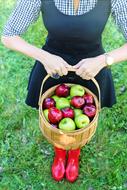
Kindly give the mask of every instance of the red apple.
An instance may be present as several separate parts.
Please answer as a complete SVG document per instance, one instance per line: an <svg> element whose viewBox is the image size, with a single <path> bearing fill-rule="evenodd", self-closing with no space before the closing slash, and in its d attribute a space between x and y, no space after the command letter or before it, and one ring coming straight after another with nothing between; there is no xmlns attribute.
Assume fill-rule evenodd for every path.
<svg viewBox="0 0 127 190"><path fill-rule="evenodd" d="M82 108L84 106L85 102L84 98L80 96L74 96L71 100L71 105L75 107L76 108Z"/></svg>
<svg viewBox="0 0 127 190"><path fill-rule="evenodd" d="M86 94L82 97L85 99L85 103L88 104L93 104L94 103L94 99L92 95L90 94Z"/></svg>
<svg viewBox="0 0 127 190"><path fill-rule="evenodd" d="M67 118L72 118L73 120L74 116L74 110L72 108L66 107L68 108L64 108L61 110L64 118L69 117Z"/></svg>
<svg viewBox="0 0 127 190"><path fill-rule="evenodd" d="M96 107L94 105L90 104L91 105L85 105L83 109L83 113L89 117L90 118L94 117L96 113Z"/></svg>
<svg viewBox="0 0 127 190"><path fill-rule="evenodd" d="M56 104L54 99L49 97L50 98L45 98L43 102L43 109L48 109L52 107L55 107L55 103Z"/></svg>
<svg viewBox="0 0 127 190"><path fill-rule="evenodd" d="M62 111L56 108L57 107L51 107L53 108L49 108L48 117L49 121L53 124L55 124L59 122L62 118L63 116L62 115Z"/></svg>
<svg viewBox="0 0 127 190"><path fill-rule="evenodd" d="M68 88L70 87L65 84L60 84L60 85L56 87L55 92L56 95L60 97L67 97L69 95L69 91L70 89Z"/></svg>

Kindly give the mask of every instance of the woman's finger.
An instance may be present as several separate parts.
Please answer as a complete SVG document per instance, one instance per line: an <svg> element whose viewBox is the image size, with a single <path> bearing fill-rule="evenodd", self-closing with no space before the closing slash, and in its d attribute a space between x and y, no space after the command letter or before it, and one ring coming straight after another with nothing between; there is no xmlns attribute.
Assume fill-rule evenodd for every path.
<svg viewBox="0 0 127 190"><path fill-rule="evenodd" d="M90 80L91 76L88 72L85 71L80 75L83 79Z"/></svg>
<svg viewBox="0 0 127 190"><path fill-rule="evenodd" d="M72 68L72 66L67 63L67 62L63 60L63 63L65 67L69 69L70 68Z"/></svg>
<svg viewBox="0 0 127 190"><path fill-rule="evenodd" d="M52 75L52 71L47 67L45 65L45 67L47 74Z"/></svg>
<svg viewBox="0 0 127 190"><path fill-rule="evenodd" d="M92 75L87 73L86 75L88 80L92 79L93 78Z"/></svg>
<svg viewBox="0 0 127 190"><path fill-rule="evenodd" d="M67 69L63 67L62 69L62 73L63 75L67 75L68 74L68 70Z"/></svg>
<svg viewBox="0 0 127 190"><path fill-rule="evenodd" d="M73 68L77 69L78 68L82 65L82 61L79 62L79 63L73 66Z"/></svg>
<svg viewBox="0 0 127 190"><path fill-rule="evenodd" d="M50 69L49 67L45 67L46 70L48 74L52 76L56 74L57 74L61 76L61 72L60 72L59 68Z"/></svg>
<svg viewBox="0 0 127 190"><path fill-rule="evenodd" d="M59 64L59 68L61 75L62 76L67 74L68 72L68 71L63 62L60 62Z"/></svg>
<svg viewBox="0 0 127 190"><path fill-rule="evenodd" d="M84 79L88 78L87 74L84 72L79 76Z"/></svg>
<svg viewBox="0 0 127 190"><path fill-rule="evenodd" d="M51 77L53 74L53 72L49 71L48 72L48 73Z"/></svg>
<svg viewBox="0 0 127 190"><path fill-rule="evenodd" d="M86 75L82 75L82 78L85 80L90 80L90 77L89 76L85 74Z"/></svg>
<svg viewBox="0 0 127 190"><path fill-rule="evenodd" d="M63 74L61 68L62 67L57 67L59 68L55 68L53 71L54 73L58 73L61 77Z"/></svg>
<svg viewBox="0 0 127 190"><path fill-rule="evenodd" d="M56 79L60 78L60 75L58 73L54 73L53 72L52 77Z"/></svg>
<svg viewBox="0 0 127 190"><path fill-rule="evenodd" d="M76 70L76 74L80 76L80 74L81 76L84 71L84 68L81 66L80 68Z"/></svg>
<svg viewBox="0 0 127 190"><path fill-rule="evenodd" d="M61 71L63 75L67 75L68 73L68 69L63 65L65 64L61 65Z"/></svg>

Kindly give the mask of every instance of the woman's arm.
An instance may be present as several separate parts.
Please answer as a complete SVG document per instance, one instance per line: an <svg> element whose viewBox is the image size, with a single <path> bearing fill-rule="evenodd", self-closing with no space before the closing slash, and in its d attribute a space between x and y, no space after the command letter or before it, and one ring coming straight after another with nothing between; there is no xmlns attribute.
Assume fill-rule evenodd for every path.
<svg viewBox="0 0 127 190"><path fill-rule="evenodd" d="M77 69L76 74L81 76L84 79L88 80L94 77L98 74L101 69L107 66L106 62L106 58L105 54L103 54L96 57L92 58L83 59L76 65L73 67ZM119 62L127 60L127 43L121 47L110 52L107 53L113 58L114 62L113 64L115 64Z"/></svg>
<svg viewBox="0 0 127 190"><path fill-rule="evenodd" d="M24 33L32 23L36 21L39 17L41 6L41 0L26 0L28 1L21 0L17 0L17 1L16 5L9 18L4 28L3 33L1 39L2 42L6 47L24 54L32 58L40 61L44 66L48 74L52 75L53 73L57 73L60 75L66 75L67 73L67 67L71 67L60 57L49 53L48 52L36 47L35 46L28 43L21 38L20 35Z"/></svg>
<svg viewBox="0 0 127 190"><path fill-rule="evenodd" d="M124 45L119 48L116 49L111 51L111 52L108 53L112 58L113 56L114 62L113 64L120 63L118 62L126 61L127 59L127 43L124 44Z"/></svg>
<svg viewBox="0 0 127 190"><path fill-rule="evenodd" d="M10 36L6 37L8 36L2 36L1 38L1 42L2 42L4 46L12 50L17 51L23 54L39 61L40 61L41 63L44 58L46 54L46 51L43 50L32 45L27 42L22 38L19 36L14 36L8 37Z"/></svg>
<svg viewBox="0 0 127 190"><path fill-rule="evenodd" d="M19 36L13 36L9 37L3 36L1 38L2 43L8 48L21 53L39 61L43 64L48 74L52 75L54 73L58 73L60 76L65 75L68 73L68 69L66 68L70 68L70 65L66 62L60 57L56 55L52 54L51 54L48 52L32 45L27 42Z"/></svg>
<svg viewBox="0 0 127 190"><path fill-rule="evenodd" d="M94 58L84 59L79 62L75 67L76 68L78 68L76 74L83 76L81 77L88 80L92 77L96 76L101 69L106 66L107 66L106 62L106 58L105 55L101 55ZM127 42L127 1L123 0L111 0L112 6L112 8L111 13L117 26L118 26L124 36ZM114 64L123 61L127 60L127 44L126 42L123 46L108 53L113 59Z"/></svg>

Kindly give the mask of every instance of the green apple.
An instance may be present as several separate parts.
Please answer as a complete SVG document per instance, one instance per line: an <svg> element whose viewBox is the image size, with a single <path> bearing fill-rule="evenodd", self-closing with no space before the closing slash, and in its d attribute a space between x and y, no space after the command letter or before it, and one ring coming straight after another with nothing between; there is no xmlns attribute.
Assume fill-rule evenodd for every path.
<svg viewBox="0 0 127 190"><path fill-rule="evenodd" d="M43 112L45 117L47 121L49 121L48 116L48 109L45 109Z"/></svg>
<svg viewBox="0 0 127 190"><path fill-rule="evenodd" d="M74 111L75 117L82 114L83 113L81 109L74 109Z"/></svg>
<svg viewBox="0 0 127 190"><path fill-rule="evenodd" d="M66 118L62 119L59 123L59 129L67 131L71 131L75 130L76 126L74 122L71 118Z"/></svg>
<svg viewBox="0 0 127 190"><path fill-rule="evenodd" d="M59 99L56 103L56 107L59 109L64 109L62 108L70 107L70 101L66 98L63 97L59 98Z"/></svg>
<svg viewBox="0 0 127 190"><path fill-rule="evenodd" d="M65 97L69 100L70 103L72 98L71 96L70 96Z"/></svg>
<svg viewBox="0 0 127 190"><path fill-rule="evenodd" d="M71 96L69 96L65 97L69 100L71 100Z"/></svg>
<svg viewBox="0 0 127 190"><path fill-rule="evenodd" d="M54 95L50 98L53 98L55 101L56 103L59 99L60 98L56 95Z"/></svg>
<svg viewBox="0 0 127 190"><path fill-rule="evenodd" d="M77 84L78 85L73 85L70 89L70 95L71 97L76 96L83 96L85 92L85 90L82 86Z"/></svg>
<svg viewBox="0 0 127 190"><path fill-rule="evenodd" d="M89 117L84 114L79 114L81 115L76 116L74 120L78 128L83 128L87 126L90 122Z"/></svg>

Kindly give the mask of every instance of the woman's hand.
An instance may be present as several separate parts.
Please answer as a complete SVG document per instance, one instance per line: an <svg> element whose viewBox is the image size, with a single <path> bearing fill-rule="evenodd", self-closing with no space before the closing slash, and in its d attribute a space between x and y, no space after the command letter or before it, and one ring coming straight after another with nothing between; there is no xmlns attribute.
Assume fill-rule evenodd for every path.
<svg viewBox="0 0 127 190"><path fill-rule="evenodd" d="M73 67L67 63L64 59L59 56L52 54L46 51L44 53L45 55L43 56L42 63L44 66L48 74L52 76L52 75L57 73L61 76L69 74L68 73L68 69L71 67Z"/></svg>
<svg viewBox="0 0 127 190"><path fill-rule="evenodd" d="M84 79L89 80L97 75L102 68L106 66L105 61L105 56L103 55L98 56L93 58L82 59L79 63L72 67L76 69L77 69L76 72L76 74L80 76Z"/></svg>

